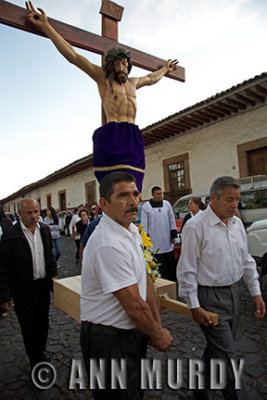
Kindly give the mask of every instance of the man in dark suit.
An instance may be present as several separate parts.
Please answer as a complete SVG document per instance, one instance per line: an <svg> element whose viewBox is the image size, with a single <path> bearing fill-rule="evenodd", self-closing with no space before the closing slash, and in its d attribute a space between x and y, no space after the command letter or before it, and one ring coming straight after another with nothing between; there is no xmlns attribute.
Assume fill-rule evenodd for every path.
<svg viewBox="0 0 267 400"><path fill-rule="evenodd" d="M20 324L22 334L26 352L30 361L31 369L37 363L41 361L49 361L50 357L46 350L49 322L50 292L52 288L52 277L56 275L56 265L52 251L52 239L49 227L39 221L40 212L38 202L30 198L26 198L20 201L19 207L20 221L14 225L12 229L3 235L0 245L0 306L5 310L9 310L9 303L12 298L14 302L14 308Z"/></svg>

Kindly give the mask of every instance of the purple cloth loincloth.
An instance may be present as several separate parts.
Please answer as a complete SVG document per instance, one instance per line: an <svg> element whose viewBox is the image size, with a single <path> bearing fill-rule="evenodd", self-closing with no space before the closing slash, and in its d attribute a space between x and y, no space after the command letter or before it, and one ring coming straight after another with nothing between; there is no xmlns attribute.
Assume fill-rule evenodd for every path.
<svg viewBox="0 0 267 400"><path fill-rule="evenodd" d="M112 172L119 171L126 171L131 173L136 179L138 189L141 193L145 166L144 143L143 136L138 126L127 122L109 122L95 131L93 137L93 142L94 146L93 151L93 162L94 172L99 183L104 176Z"/></svg>

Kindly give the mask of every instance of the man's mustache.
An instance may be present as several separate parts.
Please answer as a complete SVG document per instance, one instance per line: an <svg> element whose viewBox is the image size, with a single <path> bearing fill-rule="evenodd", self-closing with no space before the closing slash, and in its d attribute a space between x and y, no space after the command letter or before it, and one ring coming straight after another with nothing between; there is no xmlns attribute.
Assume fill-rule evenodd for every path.
<svg viewBox="0 0 267 400"><path fill-rule="evenodd" d="M28 223L36 223L38 220L34 218L32 218L28 220Z"/></svg>
<svg viewBox="0 0 267 400"><path fill-rule="evenodd" d="M131 212L138 212L138 208L136 207L133 207L129 208L127 211L126 209L126 213Z"/></svg>

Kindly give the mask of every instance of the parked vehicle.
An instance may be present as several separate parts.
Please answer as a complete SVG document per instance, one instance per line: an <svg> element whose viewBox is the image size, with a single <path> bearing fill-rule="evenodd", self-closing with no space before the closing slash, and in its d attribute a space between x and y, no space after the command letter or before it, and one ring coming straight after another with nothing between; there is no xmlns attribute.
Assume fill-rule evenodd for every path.
<svg viewBox="0 0 267 400"><path fill-rule="evenodd" d="M240 206L240 210L242 217L245 226L249 226L253 222L267 217L267 175L257 175L252 177L240 178L238 181L240 185L241 191Z"/></svg>
<svg viewBox="0 0 267 400"><path fill-rule="evenodd" d="M176 219L178 220L182 220L189 211L188 207L188 203L190 199L194 197L199 198L200 198L203 203L207 205L209 202L210 198L210 194L208 190L204 190L206 191L202 191L193 193L180 197L174 204L172 208Z"/></svg>
<svg viewBox="0 0 267 400"><path fill-rule="evenodd" d="M254 176L237 179L237 181L240 185L241 193L239 208L243 222L246 227L255 221L267 217L267 175L257 175ZM210 200L210 195L209 190L204 190L206 191L197 192L181 197L174 203L173 210L176 218L183 218L188 212L188 201L193 197L197 197L201 198L202 202L207 205Z"/></svg>
<svg viewBox="0 0 267 400"><path fill-rule="evenodd" d="M267 274L267 218L260 220L253 223L247 228L248 246L249 253L253 256L257 264L257 265L261 267L261 275Z"/></svg>

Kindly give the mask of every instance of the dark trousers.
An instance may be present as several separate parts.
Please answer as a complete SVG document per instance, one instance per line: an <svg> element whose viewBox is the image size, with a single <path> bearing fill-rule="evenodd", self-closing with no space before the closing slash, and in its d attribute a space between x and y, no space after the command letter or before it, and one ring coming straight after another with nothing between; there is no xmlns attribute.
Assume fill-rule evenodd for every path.
<svg viewBox="0 0 267 400"><path fill-rule="evenodd" d="M49 324L50 289L49 282L45 279L34 280L34 292L32 297L27 297L26 293L24 299L15 299L14 302L15 306L14 308L18 318L20 325L26 352L29 358L31 367L33 368L35 364L42 360L42 353L45 349L47 341Z"/></svg>
<svg viewBox="0 0 267 400"><path fill-rule="evenodd" d="M76 260L79 260L79 255L80 243L81 239L75 239L76 249L76 256L75 254Z"/></svg>
<svg viewBox="0 0 267 400"><path fill-rule="evenodd" d="M155 257L160 264L161 262L161 266L159 267L159 271L161 275L161 278L176 282L176 270L177 262L175 262L174 251L171 251L171 252L159 254L156 254Z"/></svg>
<svg viewBox="0 0 267 400"><path fill-rule="evenodd" d="M141 358L146 358L147 339L141 332L134 330L124 330L111 327L106 327L102 325L97 325L86 322L82 322L81 327L81 346L86 369L89 383L90 386L90 359L98 360L101 358L105 360L106 366L106 389L96 389L92 390L95 400L141 400L143 397L143 392L141 389L140 377L141 371ZM111 389L111 372L110 365L111 359L116 359L119 361L125 358L127 367L127 389Z"/></svg>
<svg viewBox="0 0 267 400"><path fill-rule="evenodd" d="M240 282L232 287L213 287L199 286L198 292L198 296L201 307L205 308L205 309L219 314L219 322L217 326L205 327L201 325L200 326L207 340L207 345L203 355L205 366L206 387L210 388L210 369L209 367L211 358L223 360L227 363L227 384L226 388L222 390L223 397L228 400L248 399L245 389L239 390L235 390L235 383L234 374L230 363L230 359L236 359L235 343L234 342L239 322L240 312Z"/></svg>

